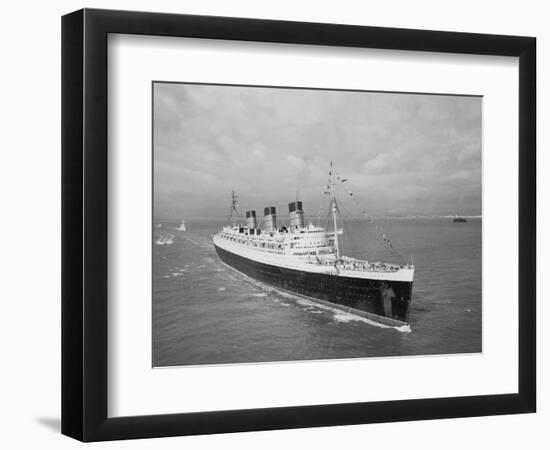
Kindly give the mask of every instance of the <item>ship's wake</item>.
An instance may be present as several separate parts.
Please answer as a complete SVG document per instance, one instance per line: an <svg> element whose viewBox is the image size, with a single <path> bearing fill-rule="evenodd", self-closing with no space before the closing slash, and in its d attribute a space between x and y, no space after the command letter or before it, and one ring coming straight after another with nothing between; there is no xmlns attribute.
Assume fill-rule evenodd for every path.
<svg viewBox="0 0 550 450"><path fill-rule="evenodd" d="M201 249L207 250L211 250L212 248L211 244L208 241L204 242L199 242L186 236L181 238L183 239L183 240L192 244Z"/></svg>

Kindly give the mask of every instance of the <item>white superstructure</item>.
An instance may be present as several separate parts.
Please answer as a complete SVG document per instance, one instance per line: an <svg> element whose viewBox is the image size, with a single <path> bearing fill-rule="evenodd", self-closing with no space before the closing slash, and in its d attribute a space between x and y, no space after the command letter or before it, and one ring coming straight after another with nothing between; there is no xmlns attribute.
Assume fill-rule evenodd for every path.
<svg viewBox="0 0 550 450"><path fill-rule="evenodd" d="M256 262L281 267L314 273L322 273L345 277L401 281L413 281L414 273L414 267L408 264L402 265L367 261L345 256L338 257L336 246L336 237L344 232L340 228L336 233L327 231L320 227L311 224L291 229L284 227L268 232L259 229L239 226L225 226L220 232L213 236L213 241L215 245L222 249Z"/></svg>

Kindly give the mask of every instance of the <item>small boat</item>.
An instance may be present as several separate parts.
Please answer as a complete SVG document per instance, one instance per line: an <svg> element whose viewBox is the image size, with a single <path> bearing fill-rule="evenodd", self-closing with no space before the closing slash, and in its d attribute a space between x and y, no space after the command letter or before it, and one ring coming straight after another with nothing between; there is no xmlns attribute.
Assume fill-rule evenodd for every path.
<svg viewBox="0 0 550 450"><path fill-rule="evenodd" d="M156 241L156 245L169 245L173 244L174 235L170 234L165 235L161 234Z"/></svg>
<svg viewBox="0 0 550 450"><path fill-rule="evenodd" d="M456 215L455 216L453 220L453 223L466 223L467 221L467 219L463 217Z"/></svg>

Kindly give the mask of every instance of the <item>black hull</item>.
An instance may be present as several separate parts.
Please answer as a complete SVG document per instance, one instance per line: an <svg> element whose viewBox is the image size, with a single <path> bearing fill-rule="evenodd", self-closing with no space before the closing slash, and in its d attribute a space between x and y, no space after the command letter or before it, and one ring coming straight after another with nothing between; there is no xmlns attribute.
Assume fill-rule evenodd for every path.
<svg viewBox="0 0 550 450"><path fill-rule="evenodd" d="M409 311L412 293L412 282L386 281L344 277L306 272L260 263L227 251L215 245L218 256L223 262L250 277L261 282L289 292L310 298L325 304L358 314L378 322L393 326L400 326L409 323Z"/></svg>

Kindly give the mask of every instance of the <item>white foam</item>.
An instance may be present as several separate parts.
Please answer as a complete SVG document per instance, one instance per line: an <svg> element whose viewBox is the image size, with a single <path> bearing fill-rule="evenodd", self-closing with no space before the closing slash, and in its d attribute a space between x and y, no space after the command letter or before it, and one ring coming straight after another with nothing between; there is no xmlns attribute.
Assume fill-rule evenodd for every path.
<svg viewBox="0 0 550 450"><path fill-rule="evenodd" d="M341 311L337 311L333 316L333 320L344 323L348 323L352 321L356 321L366 323L371 325L382 328L397 328L391 326L379 323L357 315Z"/></svg>
<svg viewBox="0 0 550 450"><path fill-rule="evenodd" d="M333 319L338 322L347 323L352 321L356 319L349 314L339 312L335 314L334 313Z"/></svg>
<svg viewBox="0 0 550 450"><path fill-rule="evenodd" d="M225 287L221 287L217 289L219 290L217 291L221 291L219 292L224 291L227 289Z"/></svg>
<svg viewBox="0 0 550 450"><path fill-rule="evenodd" d="M371 325L382 328L394 329L401 332L410 332L411 330L409 325L405 325L398 327L396 327L380 323L355 314L343 311L337 308L304 299L298 299L296 300L300 305L308 307L304 310L313 313L321 313L321 311L315 312L314 309L322 309L333 313L333 320L342 323L348 323L354 321L362 322Z"/></svg>

